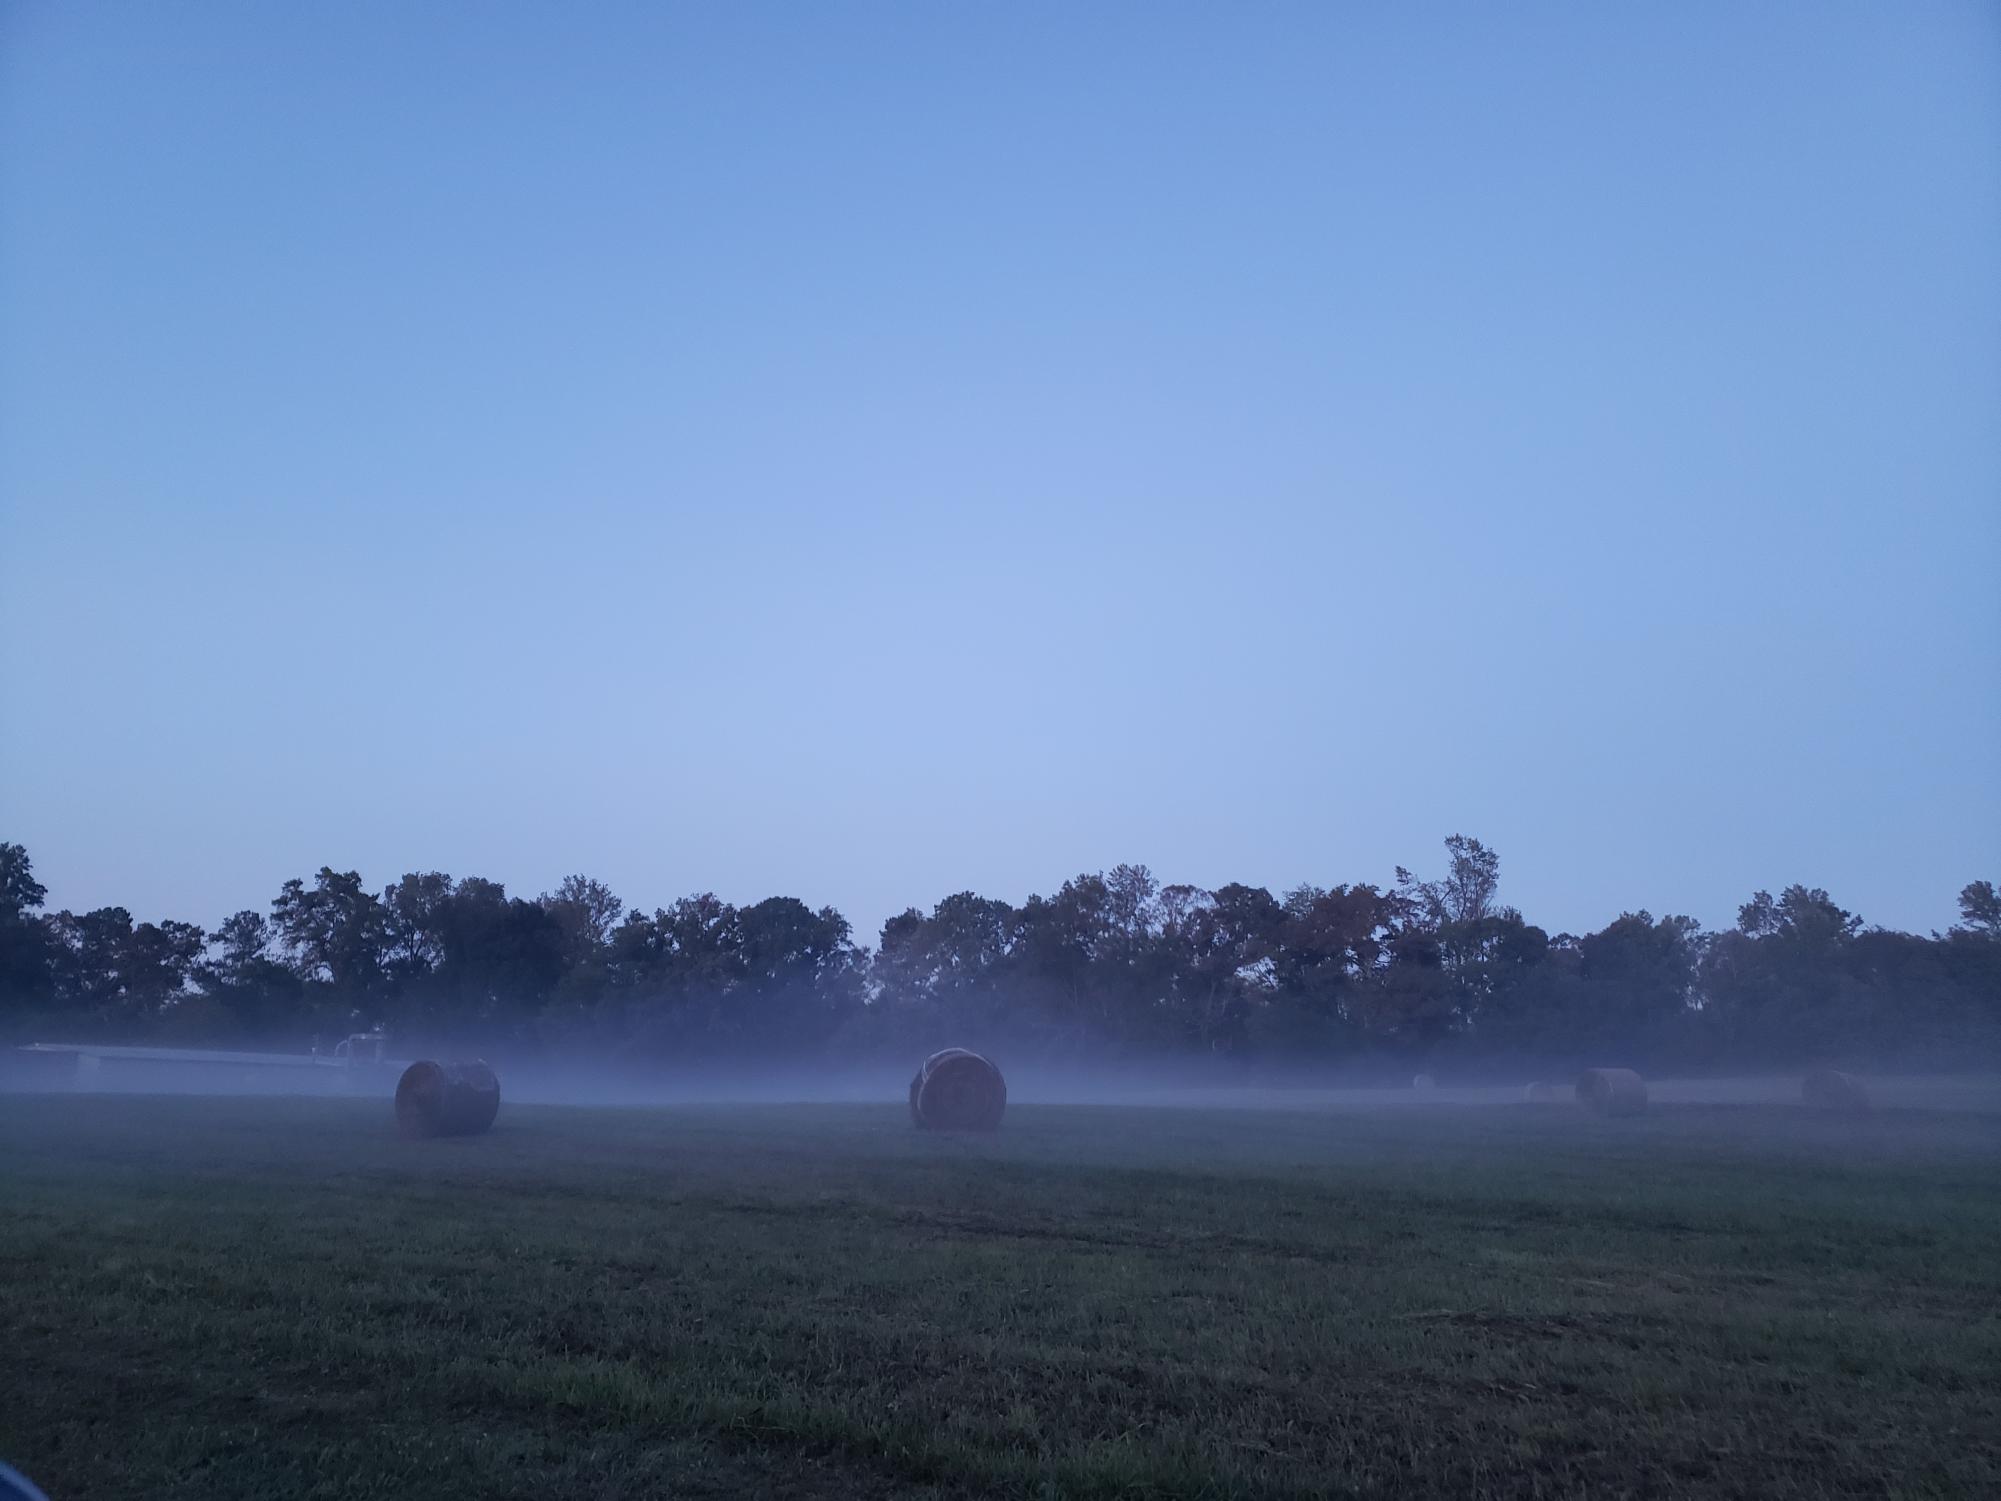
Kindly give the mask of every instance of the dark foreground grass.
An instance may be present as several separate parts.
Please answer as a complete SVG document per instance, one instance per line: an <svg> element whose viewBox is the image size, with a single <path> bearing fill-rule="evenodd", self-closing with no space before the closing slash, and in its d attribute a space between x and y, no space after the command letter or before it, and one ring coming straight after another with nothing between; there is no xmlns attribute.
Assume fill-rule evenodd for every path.
<svg viewBox="0 0 2001 1501"><path fill-rule="evenodd" d="M0 1453L68 1498L846 1496L2001 1496L2001 1120L1892 1111L1858 1122L1755 1107L1665 1108L1637 1121L1596 1122L1537 1107L1292 1114L1020 1107L993 1139L919 1136L895 1106L598 1111L506 1106L492 1135L437 1143L398 1140L381 1102L0 1096Z"/></svg>

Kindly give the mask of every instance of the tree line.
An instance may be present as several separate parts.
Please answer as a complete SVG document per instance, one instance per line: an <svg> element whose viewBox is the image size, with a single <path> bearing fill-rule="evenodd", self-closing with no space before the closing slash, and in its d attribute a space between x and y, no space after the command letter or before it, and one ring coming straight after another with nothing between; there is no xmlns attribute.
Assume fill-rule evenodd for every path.
<svg viewBox="0 0 2001 1501"><path fill-rule="evenodd" d="M243 909L211 931L183 921L135 922L126 908L49 912L26 849L0 843L0 1030L11 1039L299 1046L379 1026L412 1047L436 1039L510 1056L615 1057L642 1069L724 1057L799 1060L896 1056L960 1041L1051 1061L1184 1056L1298 1070L1614 1060L1652 1068L1783 1065L1818 1060L1945 1064L2001 1056L2001 900L1988 880L1965 886L1953 929L1924 936L1867 926L1817 887L1755 893L1728 931L1706 932L1691 918L1630 910L1593 934L1548 933L1499 900L1499 857L1477 839L1453 835L1435 880L1398 868L1393 884L1294 888L1164 886L1142 865L1082 875L1018 905L965 892L891 918L868 949L836 910L777 896L743 907L703 892L650 911L629 908L601 882L579 875L530 900L484 878L413 872L377 892L352 870L287 881L266 910Z"/></svg>

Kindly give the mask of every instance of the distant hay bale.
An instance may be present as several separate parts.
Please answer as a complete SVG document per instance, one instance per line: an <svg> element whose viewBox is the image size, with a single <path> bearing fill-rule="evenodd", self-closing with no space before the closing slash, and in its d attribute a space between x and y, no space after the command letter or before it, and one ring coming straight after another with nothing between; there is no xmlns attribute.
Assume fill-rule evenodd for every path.
<svg viewBox="0 0 2001 1501"><path fill-rule="evenodd" d="M1006 1085L999 1069L987 1058L965 1049L949 1048L928 1057L910 1085L909 1100L912 1119L920 1130L990 1131L998 1128L1006 1106Z"/></svg>
<svg viewBox="0 0 2001 1501"><path fill-rule="evenodd" d="M1554 1084L1539 1081L1528 1084L1524 1091L1524 1102L1534 1104L1552 1104L1561 1103L1563 1096L1560 1087Z"/></svg>
<svg viewBox="0 0 2001 1501"><path fill-rule="evenodd" d="M1411 1081L1411 1087L1415 1090L1424 1091L1434 1089L1436 1085L1436 1079L1428 1073L1421 1073L1414 1076Z"/></svg>
<svg viewBox="0 0 2001 1501"><path fill-rule="evenodd" d="M1870 1108L1868 1093L1862 1082L1850 1074L1830 1069L1818 1069L1806 1074L1802 1082L1802 1098L1808 1106L1832 1111L1865 1112Z"/></svg>
<svg viewBox="0 0 2001 1501"><path fill-rule="evenodd" d="M500 1096L497 1078L484 1062L448 1063L421 1061L411 1064L400 1077L395 1096L395 1114L400 1129L408 1136L423 1137L476 1134L489 1130L497 1114Z"/></svg>
<svg viewBox="0 0 2001 1501"><path fill-rule="evenodd" d="M1593 1068L1580 1073L1575 1086L1575 1095L1578 1102L1598 1114L1608 1116L1628 1116L1642 1114L1647 1106L1648 1096L1645 1082L1636 1071L1620 1068Z"/></svg>

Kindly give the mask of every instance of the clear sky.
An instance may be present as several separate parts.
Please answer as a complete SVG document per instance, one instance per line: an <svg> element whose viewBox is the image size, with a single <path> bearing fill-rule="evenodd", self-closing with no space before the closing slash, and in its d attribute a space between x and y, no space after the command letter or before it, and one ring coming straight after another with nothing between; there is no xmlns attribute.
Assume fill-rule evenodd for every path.
<svg viewBox="0 0 2001 1501"><path fill-rule="evenodd" d="M838 905L868 942L886 914L967 888L1013 900L1125 859L1198 884L1388 881L1397 862L1432 872L1455 830L1501 851L1504 896L1550 929L1587 930L1640 905L1726 926L1751 890L1803 880L1886 926L1943 927L1966 880L2001 876L2001 10L1979 3L1597 5L118 5L40 1L0 9L0 832L28 845L54 903L214 922L320 866L486 874L529 896L583 870L648 908L694 890Z"/></svg>

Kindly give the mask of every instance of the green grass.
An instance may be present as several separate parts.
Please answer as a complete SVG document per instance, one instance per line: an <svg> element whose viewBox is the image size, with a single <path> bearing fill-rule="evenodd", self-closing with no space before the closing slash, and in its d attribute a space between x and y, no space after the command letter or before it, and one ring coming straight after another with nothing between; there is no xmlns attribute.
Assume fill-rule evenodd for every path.
<svg viewBox="0 0 2001 1501"><path fill-rule="evenodd" d="M601 1111L507 1106L490 1136L425 1143L396 1138L383 1102L0 1095L0 1454L70 1498L848 1496L2001 1496L2001 1118L1891 1111L1855 1122L1774 1107L1664 1107L1637 1121L1590 1122L1562 1108L1505 1107L1278 1113L1019 1106L991 1139L918 1135L897 1106Z"/></svg>

